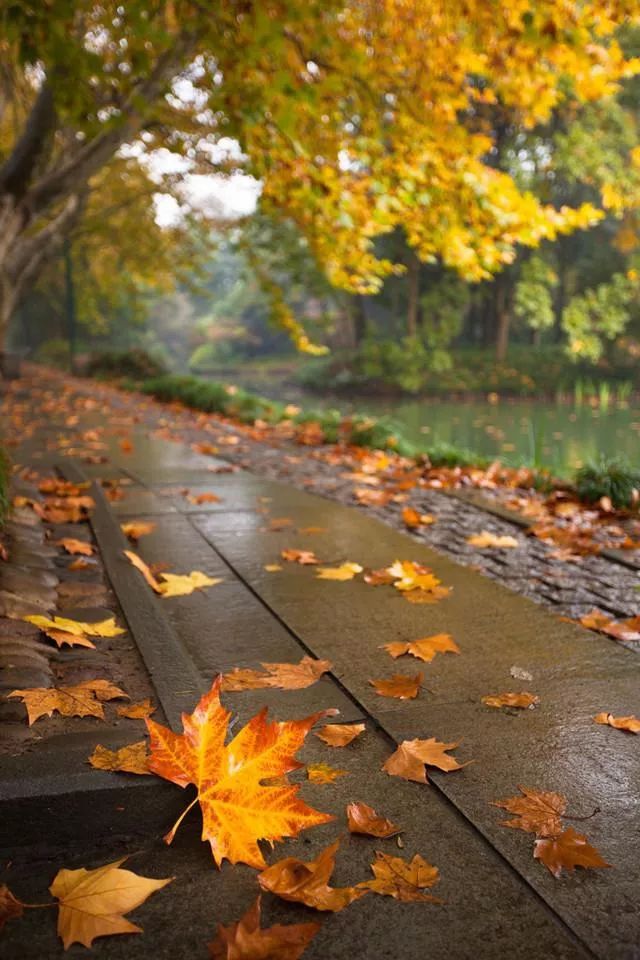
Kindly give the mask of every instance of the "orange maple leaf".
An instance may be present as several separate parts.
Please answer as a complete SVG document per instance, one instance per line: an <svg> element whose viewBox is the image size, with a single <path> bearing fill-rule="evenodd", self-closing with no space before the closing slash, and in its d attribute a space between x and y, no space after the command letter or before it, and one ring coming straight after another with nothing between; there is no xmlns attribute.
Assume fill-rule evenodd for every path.
<svg viewBox="0 0 640 960"><path fill-rule="evenodd" d="M491 801L492 805L506 810L510 813L516 815L512 820L501 821L502 825L521 830L534 833L539 837L557 836L562 830L562 823L560 819L566 808L567 801L565 796L556 793L536 790L519 785L522 796L515 796L499 801Z"/></svg>
<svg viewBox="0 0 640 960"><path fill-rule="evenodd" d="M435 518L429 514L422 514L410 506L405 506L402 511L402 518L405 525L409 529L414 529L423 526L431 525L435 522Z"/></svg>
<svg viewBox="0 0 640 960"><path fill-rule="evenodd" d="M609 713L604 712L597 714L594 718L594 722L601 724L608 725L614 728L630 732L636 734L640 733L640 720L633 715L622 717L616 717Z"/></svg>
<svg viewBox="0 0 640 960"><path fill-rule="evenodd" d="M486 705L493 708L511 707L512 708L526 709L534 707L538 704L540 700L539 696L524 691L519 693L509 692L498 694L485 696L481 698L481 702Z"/></svg>
<svg viewBox="0 0 640 960"><path fill-rule="evenodd" d="M20 698L26 706L30 726L43 715L51 716L55 710L64 716L94 716L104 720L104 711L102 703L111 699L128 698L127 694L107 680L95 679L73 686L45 688L35 688L15 690L8 694L8 698Z"/></svg>
<svg viewBox="0 0 640 960"><path fill-rule="evenodd" d="M93 768L109 771L119 771L143 775L150 774L148 763L147 744L145 739L138 742L125 746L113 751L99 744L95 748L93 753L87 760Z"/></svg>
<svg viewBox="0 0 640 960"><path fill-rule="evenodd" d="M73 538L68 537L57 540L55 544L62 547L67 553L71 554L89 556L93 555L94 549L90 543Z"/></svg>
<svg viewBox="0 0 640 960"><path fill-rule="evenodd" d="M383 765L382 769L390 775L398 776L408 780L423 783L427 782L425 765L434 766L443 771L448 772L461 769L473 761L461 764L453 757L448 756L446 752L457 747L460 742L444 743L430 738L425 740L419 740L403 741Z"/></svg>
<svg viewBox="0 0 640 960"><path fill-rule="evenodd" d="M331 669L332 663L327 660L316 660L305 655L298 664L276 663L263 663L264 671L247 668L235 668L229 673L222 676L221 688L223 692L236 692L248 689L273 688L288 689L303 689L313 684L326 672Z"/></svg>
<svg viewBox="0 0 640 960"><path fill-rule="evenodd" d="M431 887L439 881L439 869L430 864L419 855L415 855L409 863L399 857L395 857L376 850L376 861L370 866L375 879L367 881L361 885L375 893L392 897L403 902L417 901L439 903L444 901L429 894L422 893L423 889Z"/></svg>
<svg viewBox="0 0 640 960"><path fill-rule="evenodd" d="M275 894L286 900L302 903L317 910L337 912L369 892L364 886L339 888L331 888L328 883L335 865L335 856L341 841L337 840L321 852L315 860L305 862L292 857L286 858L268 867L258 875L258 881L262 889Z"/></svg>
<svg viewBox="0 0 640 960"><path fill-rule="evenodd" d="M312 565L317 564L320 562L312 551L291 548L281 550L281 558L290 562L296 562L302 565Z"/></svg>
<svg viewBox="0 0 640 960"><path fill-rule="evenodd" d="M422 684L423 676L422 672L413 676L401 675L395 675L387 680L383 679L379 680L369 680L370 685L374 687L376 693L382 696L403 699L412 699L416 697Z"/></svg>
<svg viewBox="0 0 640 960"><path fill-rule="evenodd" d="M240 920L227 927L218 924L216 938L209 946L210 957L214 960L280 960L298 960L321 926L318 922L285 925L277 924L267 928L260 928L261 899L260 895Z"/></svg>
<svg viewBox="0 0 640 960"><path fill-rule="evenodd" d="M345 747L366 730L364 722L357 724L327 724L320 730L314 734L328 745L334 747Z"/></svg>
<svg viewBox="0 0 640 960"><path fill-rule="evenodd" d="M277 778L303 765L295 757L313 724L327 714L321 712L298 721L268 722L266 708L254 717L225 745L230 713L221 705L219 697L221 680L218 676L209 692L202 697L191 715L183 714L184 733L177 734L151 720L145 720L151 736L150 771L183 787L194 783L199 793L165 838L170 843L185 813L199 800L203 817L202 839L209 842L217 866L226 858L232 863L243 862L260 869L266 864L257 843L262 839L272 842L298 834L301 830L330 821L333 817L310 808L298 797L299 785L263 785L262 781Z"/></svg>
<svg viewBox="0 0 640 960"><path fill-rule="evenodd" d="M362 802L353 802L347 805L346 810L349 832L382 838L394 836L403 831L398 825L376 813L374 809Z"/></svg>
<svg viewBox="0 0 640 960"><path fill-rule="evenodd" d="M586 837L576 832L573 828L569 827L563 833L556 837L536 840L534 846L534 858L540 860L557 879L564 869L571 873L576 867L589 868L607 868L611 866L602 857L596 849L589 844Z"/></svg>
<svg viewBox="0 0 640 960"><path fill-rule="evenodd" d="M439 653L451 652L459 654L460 650L450 634L438 634L414 641L394 641L381 646L394 658L406 654L410 654L425 662L429 662Z"/></svg>

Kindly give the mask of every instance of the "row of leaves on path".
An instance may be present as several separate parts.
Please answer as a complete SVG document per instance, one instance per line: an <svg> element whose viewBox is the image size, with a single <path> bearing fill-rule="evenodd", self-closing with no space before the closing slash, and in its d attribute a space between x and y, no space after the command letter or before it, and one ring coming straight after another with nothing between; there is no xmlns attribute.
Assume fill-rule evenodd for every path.
<svg viewBox="0 0 640 960"><path fill-rule="evenodd" d="M139 770L128 759L130 772L154 773L182 786L194 783L199 793L166 837L169 843L187 811L198 800L203 814L203 838L209 841L215 861L243 862L260 869L258 884L264 890L320 910L338 911L368 893L385 894L400 900L435 900L423 892L438 880L438 870L416 855L411 862L379 852L372 869L375 878L344 889L329 886L339 839L308 863L290 857L267 868L257 841L276 841L334 818L308 807L298 796L299 787L287 782L286 774L303 765L294 758L311 728L326 712L302 720L270 723L263 709L225 746L230 713L220 704L219 692L275 686L287 689L306 687L331 668L331 663L303 658L300 664L263 664L263 671L237 669L218 679L190 716L184 716L184 734L177 734L147 718L152 705L134 705L145 718L151 739L149 758L144 752L144 741L122 749L136 752ZM58 929L66 948L75 941L90 945L95 936L138 930L122 916L171 880L152 881L121 869L122 860L91 871L60 871L49 890L59 903ZM534 854L558 877L562 868L608 866L582 835L561 825L566 798L522 788L523 796L496 802L519 816L506 824L537 834ZM317 929L317 923L259 930L259 899L238 923L220 930L210 949L212 956L259 957L267 939L274 944L274 956L299 956ZM70 689L13 691L27 704L30 722L55 709L67 715L103 716L102 702L127 695L106 680L94 680ZM382 767L388 774L426 784L426 765L450 772L465 767L447 753L458 745L429 740L403 741ZM449 594L429 569L415 563L397 561L389 567L364 574L366 583L391 584L408 599L432 603ZM59 645L91 636L113 636L123 632L112 618L99 624L31 617ZM383 645L393 658L409 653L428 663L438 653L460 653L452 637L443 634L418 640ZM400 828L364 804L350 804L346 811L350 831L381 837L396 835ZM126 555L160 596L181 595L219 582L195 571L175 593L165 573L162 581L130 550ZM416 697L423 676L370 681L381 696ZM318 734L333 746L344 746L363 731L350 725L329 724ZM349 580L364 571L360 564L350 563L317 569L320 579ZM0 913L6 919L20 915L25 906L2 887ZM311 551L283 551L283 559L306 566L319 564ZM91 759L96 767L119 769L103 747ZM319 763L319 782L334 780L332 768ZM498 696L483 699L490 706L505 706ZM78 552L74 543L59 543L67 552ZM227 810L231 798L234 815L230 820ZM39 699L58 695L59 701Z"/></svg>

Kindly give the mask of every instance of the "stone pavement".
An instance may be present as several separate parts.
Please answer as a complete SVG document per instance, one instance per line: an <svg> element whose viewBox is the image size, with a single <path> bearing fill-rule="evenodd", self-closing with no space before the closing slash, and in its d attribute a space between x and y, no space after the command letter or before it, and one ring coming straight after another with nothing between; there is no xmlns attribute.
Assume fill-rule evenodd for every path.
<svg viewBox="0 0 640 960"><path fill-rule="evenodd" d="M609 640L564 622L527 600L358 511L248 473L211 474L222 463L139 429L132 432L133 451L125 454L117 437L109 439L108 464L80 465L88 475L130 480L123 498L108 505L94 489L98 505L91 523L110 583L147 668L155 698L172 726L218 671L270 661L296 661L305 654L332 660L332 673L304 691L259 690L225 695L243 723L264 704L281 720L329 707L340 709L339 721L365 720L367 732L345 750L333 751L311 735L301 755L304 762L326 761L349 772L330 786L304 784L303 793L312 805L335 814L338 820L278 846L269 861L292 855L309 860L338 835L343 835L335 885L364 880L375 849L407 856L420 853L440 869L442 879L435 891L446 904L400 904L389 898L368 896L326 920L304 958L394 958L599 957L603 960L640 959L640 819L637 796L640 773L639 738L591 722L595 712L638 713L640 662L634 653ZM147 876L176 876L176 881L133 914L146 934L96 941L95 952L108 958L204 957L216 923L237 920L256 895L255 872L244 866L215 869L206 846L198 840L198 815L193 812L170 849L158 839L185 802L179 788L154 780L99 773L83 766L91 740L117 746L131 730L105 730L95 721L74 738L71 719L53 746L46 741L2 765L0 862L8 865L1 879L23 898L41 902L58 867L93 866L134 851L130 867ZM576 825L612 866L610 870L580 871L557 880L532 857L532 836L499 826L505 815L489 803L517 793L517 784L566 794L569 815L592 818ZM313 549L322 562L356 561L374 569L405 558L429 565L453 593L436 605L412 605L389 586L371 587L359 579L343 583L318 580L312 568L278 561L283 548ZM139 542L140 555L180 573L194 569L225 578L221 585L183 598L157 600L123 558L116 519L154 519L157 529ZM440 656L424 666L425 685L415 701L380 698L367 681L400 672L415 673L423 664L391 661L380 644L448 631L461 648L461 656ZM461 742L455 755L475 763L449 775L434 773L430 787L387 776L379 769L398 741L428 737ZM62 956L49 910L8 924L0 941L0 955L13 960ZM361 799L404 827L402 851L394 840L374 841L345 834L344 805ZM537 710L501 711L482 706L481 696L525 687L541 697ZM315 919L310 910L264 896L266 923ZM16 451L16 459L77 469L42 447L42 435ZM190 503L181 491L218 494L220 503ZM291 517L291 528L269 532L268 517ZM533 676L526 684L511 678L513 666ZM297 532L310 525L324 530L313 535ZM269 574L264 566L279 562L285 568Z"/></svg>

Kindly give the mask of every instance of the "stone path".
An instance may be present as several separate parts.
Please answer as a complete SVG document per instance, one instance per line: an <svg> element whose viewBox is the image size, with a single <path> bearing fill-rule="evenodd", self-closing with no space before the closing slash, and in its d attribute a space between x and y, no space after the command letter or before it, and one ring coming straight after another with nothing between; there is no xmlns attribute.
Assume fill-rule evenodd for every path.
<svg viewBox="0 0 640 960"><path fill-rule="evenodd" d="M92 524L109 580L147 667L157 703L172 724L218 671L268 661L297 661L305 653L333 661L332 673L304 691L259 690L227 695L242 724L264 704L283 720L328 707L340 709L339 721L365 720L368 731L346 750L332 751L311 735L302 755L304 762L326 761L349 773L329 786L304 784L304 796L314 805L335 814L338 820L277 847L277 858L292 855L309 860L338 835L343 836L335 884L364 880L375 848L409 857L418 852L440 868L442 905L404 904L371 895L326 921L304 958L492 958L506 956L635 960L640 957L639 738L591 722L595 712L637 713L640 660L620 645L558 619L528 600L361 512L249 473L211 474L222 462L160 439L140 425L131 433L133 451L123 452L119 438L109 437L108 464L80 465L89 476L130 480L121 501L99 502ZM114 746L132 739L131 728L105 728L93 721L77 735L71 719L55 742L38 743L2 768L0 862L9 864L1 879L24 898L40 901L57 867L92 866L136 850L131 866L139 873L178 878L133 915L146 931L144 937L101 940L95 952L109 958L204 957L216 923L237 920L256 896L255 872L243 866L215 871L193 813L169 850L157 839L185 803L181 791L167 783L100 773L83 764L95 741ZM516 793L518 784L566 794L572 816L592 818L577 825L614 868L553 878L532 856L532 836L500 826L503 814L489 803ZM278 573L264 571L288 547L311 549L325 562L357 561L369 567L385 566L399 557L431 566L453 594L436 605L410 605L389 586L371 587L359 579L344 583L318 581L312 569L286 563ZM218 587L169 601L155 599L122 557L117 519L155 519L156 531L139 542L139 552L147 562L168 563L173 571L199 570L225 579ZM390 659L380 644L447 631L461 646L461 656L440 656L424 667L425 685L416 701L394 701L377 696L368 680L418 669ZM455 755L476 762L450 775L434 773L430 787L387 776L379 769L398 741L429 737L460 743ZM6 926L1 953L12 960L62 956L49 911L33 911L26 919ZM345 835L344 804L361 799L405 827L401 852L394 840L376 841ZM493 711L479 702L483 695L526 686L510 676L514 666L533 676L526 685L542 699L537 710ZM56 436L57 424L50 420L15 455L41 465L64 461L42 441ZM311 911L265 897L266 922L311 920ZM181 490L219 495L219 503L189 503ZM291 517L291 529L268 531L264 510L272 517ZM296 532L308 525L324 529L315 535ZM82 431L95 414L73 427Z"/></svg>

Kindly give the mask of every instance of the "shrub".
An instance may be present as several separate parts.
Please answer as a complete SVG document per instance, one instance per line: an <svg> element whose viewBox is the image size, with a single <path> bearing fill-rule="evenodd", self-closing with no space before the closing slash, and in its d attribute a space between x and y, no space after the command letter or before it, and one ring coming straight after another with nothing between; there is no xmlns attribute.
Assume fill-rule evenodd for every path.
<svg viewBox="0 0 640 960"><path fill-rule="evenodd" d="M55 338L46 341L39 346L35 354L34 359L38 362L48 366L53 366L61 369L68 370L70 366L70 361L71 355L69 342L61 338Z"/></svg>
<svg viewBox="0 0 640 960"><path fill-rule="evenodd" d="M88 376L107 379L129 378L143 380L160 376L166 372L165 366L142 348L133 348L129 350L114 350L95 353L89 360L86 371Z"/></svg>
<svg viewBox="0 0 640 960"><path fill-rule="evenodd" d="M581 499L589 503L595 503L603 497L608 497L615 508L629 508L634 506L634 497L640 493L640 471L630 466L627 462L620 458L602 459L584 466L576 472L574 480L576 492Z"/></svg>
<svg viewBox="0 0 640 960"><path fill-rule="evenodd" d="M439 442L431 446L425 451L430 463L433 467L455 467L484 466L490 463L488 459L480 456L465 448L460 448L445 442Z"/></svg>

